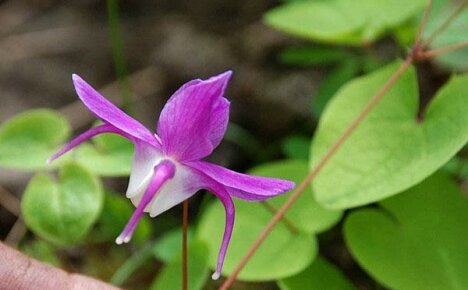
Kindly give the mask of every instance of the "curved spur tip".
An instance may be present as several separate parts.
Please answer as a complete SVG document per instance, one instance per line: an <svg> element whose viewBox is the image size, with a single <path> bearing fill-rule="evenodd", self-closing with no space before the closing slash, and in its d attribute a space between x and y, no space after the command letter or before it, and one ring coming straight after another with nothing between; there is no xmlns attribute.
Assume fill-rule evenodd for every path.
<svg viewBox="0 0 468 290"><path fill-rule="evenodd" d="M116 238L115 243L118 245L120 245L124 243L128 243L130 241L130 237L129 236L125 236L125 237L120 236Z"/></svg>
<svg viewBox="0 0 468 290"><path fill-rule="evenodd" d="M220 277L220 273L218 272L214 272L211 277L213 281L214 280L218 280Z"/></svg>

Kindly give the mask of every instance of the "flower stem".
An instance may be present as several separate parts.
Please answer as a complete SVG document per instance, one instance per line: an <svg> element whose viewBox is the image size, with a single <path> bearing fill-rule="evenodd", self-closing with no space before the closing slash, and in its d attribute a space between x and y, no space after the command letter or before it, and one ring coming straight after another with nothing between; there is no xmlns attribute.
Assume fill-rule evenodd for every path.
<svg viewBox="0 0 468 290"><path fill-rule="evenodd" d="M299 232L299 231L295 225L288 219L285 216L284 218L283 216L282 221L284 224L292 234L298 234ZM277 213L277 209L271 204L267 201L260 202L267 210L273 214L275 214Z"/></svg>
<svg viewBox="0 0 468 290"><path fill-rule="evenodd" d="M183 227L182 248L182 290L188 290L188 267L187 244L188 222L188 218L189 204L187 199L183 203Z"/></svg>
<svg viewBox="0 0 468 290"><path fill-rule="evenodd" d="M466 7L468 3L462 2L454 9L454 10L448 18L439 26L435 29L424 43L424 47L429 47L430 45L433 41L436 36L437 36L447 28L450 26L450 25L457 17Z"/></svg>
<svg viewBox="0 0 468 290"><path fill-rule="evenodd" d="M420 57L418 58L424 59L436 57L441 55L455 51L464 48L468 47L468 41L464 41L466 42L463 42L451 45L426 51L421 52Z"/></svg>
<svg viewBox="0 0 468 290"><path fill-rule="evenodd" d="M428 0L427 4L426 5L422 19L419 25L417 34L415 39L414 44L419 46L420 45L423 33L428 21L430 12L432 7L433 2L432 0Z"/></svg>

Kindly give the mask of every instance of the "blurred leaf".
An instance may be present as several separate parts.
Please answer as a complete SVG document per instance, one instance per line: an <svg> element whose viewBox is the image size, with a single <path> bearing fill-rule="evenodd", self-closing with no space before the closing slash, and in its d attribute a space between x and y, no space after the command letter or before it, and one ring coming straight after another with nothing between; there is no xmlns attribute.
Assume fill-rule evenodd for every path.
<svg viewBox="0 0 468 290"><path fill-rule="evenodd" d="M385 286L392 289L430 290L447 289L468 289L468 244L466 240L468 233L468 200L462 194L456 184L444 175L438 173L427 179L420 184L397 196L384 200L379 203L380 208L366 208L351 213L346 220L344 231L347 244L359 264L372 276Z"/></svg>
<svg viewBox="0 0 468 290"><path fill-rule="evenodd" d="M421 120L417 118L418 106L418 92L415 70L410 68L363 121L325 166L313 183L314 192L319 203L330 208L341 209L353 207L370 203L398 193L418 183L434 172L451 158L459 150L464 146L468 139L468 105L466 101L468 93L468 75L455 76L440 90L426 109ZM402 62L398 61L375 72L347 83L332 99L322 116L315 136L312 143L312 168L321 159L350 123L359 113L374 94L389 78Z"/></svg>
<svg viewBox="0 0 468 290"><path fill-rule="evenodd" d="M206 244L197 240L193 240L188 246L188 290L201 290L206 282L209 274L209 269L207 264L208 250ZM173 259L173 261L168 264L163 268L150 287L151 290L182 289L182 258L180 252L179 255Z"/></svg>
<svg viewBox="0 0 468 290"><path fill-rule="evenodd" d="M459 156L455 156L445 164L441 169L459 178L464 179L468 179L468 159L463 157L464 156L457 157Z"/></svg>
<svg viewBox="0 0 468 290"><path fill-rule="evenodd" d="M182 228L177 228L164 234L155 244L153 249L153 253L159 260L165 262L163 263L168 263L173 260L177 255L177 254L181 252L182 244ZM194 232L190 227L187 234L189 243L194 235Z"/></svg>
<svg viewBox="0 0 468 290"><path fill-rule="evenodd" d="M43 109L38 109L20 113L1 125L0 130L0 166L25 170L32 170L46 168L46 161L61 145L69 135L70 131L69 124L63 116L53 110Z"/></svg>
<svg viewBox="0 0 468 290"><path fill-rule="evenodd" d="M271 233L237 278L241 280L252 281L260 281L280 279L297 274L308 266L317 253L316 239L309 234L292 232L284 223L279 223ZM236 209L236 220L232 237L227 253L223 270L224 275L231 273L242 257L246 253L261 231L272 217L272 213L259 203L251 203L235 199ZM210 250L208 263L211 269L215 269L218 252L220 246L224 228L225 218L224 208L219 201L215 201L204 211L196 232L196 237L206 242Z"/></svg>
<svg viewBox="0 0 468 290"><path fill-rule="evenodd" d="M22 252L33 258L57 267L61 267L61 262L55 251L54 247L50 244L44 241L40 240L33 240L33 241L23 246L21 249Z"/></svg>
<svg viewBox="0 0 468 290"><path fill-rule="evenodd" d="M327 65L339 63L353 56L349 53L345 51L341 48L327 47L300 47L298 48L289 48L284 51L280 54L280 58L281 62L288 64L295 65Z"/></svg>
<svg viewBox="0 0 468 290"><path fill-rule="evenodd" d="M444 31L437 35L430 47L433 49L463 42L466 42L467 38L468 18L468 9L466 9L460 13L450 25ZM424 32L424 37L426 38L453 13L456 9L460 9L460 3L454 3L453 1L441 0L434 0L434 7L431 12L431 17L430 17ZM436 61L442 65L450 69L463 70L468 70L468 47L454 52L446 54L436 58Z"/></svg>
<svg viewBox="0 0 468 290"><path fill-rule="evenodd" d="M71 245L80 242L90 229L99 216L102 207L103 197L100 180L82 167L72 163L68 163L61 169L58 183L51 176L44 174L38 174L30 181L23 196L22 203L22 212L26 224L34 233L47 240L59 245Z"/></svg>
<svg viewBox="0 0 468 290"><path fill-rule="evenodd" d="M88 168L91 171L101 176L127 176L130 174L132 161L134 153L133 144L127 139L121 136L113 134L104 134L93 138L93 142L94 146L90 144L85 144L80 146L77 151L73 153L77 162Z"/></svg>
<svg viewBox="0 0 468 290"><path fill-rule="evenodd" d="M282 150L285 155L289 158L294 159L307 160L309 159L310 143L310 138L305 136L299 135L293 135L288 137L282 141Z"/></svg>
<svg viewBox="0 0 468 290"><path fill-rule="evenodd" d="M316 94L312 100L312 110L315 116L320 116L326 105L331 98L345 83L349 81L358 74L360 70L360 66L359 62L355 59L351 59L348 61L343 63L338 67L326 76L324 80L321 83Z"/></svg>
<svg viewBox="0 0 468 290"><path fill-rule="evenodd" d="M374 41L389 30L401 24L413 16L422 11L426 0L415 0L411 1L401 0L330 0L328 1L303 1L288 3L283 5L268 12L265 16L266 22L273 27L293 35L320 42L338 44L362 45Z"/></svg>
<svg viewBox="0 0 468 290"><path fill-rule="evenodd" d="M131 216L134 210L134 207L129 199L119 195L110 192L105 195L105 200L102 212L98 220L96 228L93 232L92 239L100 242L105 241L114 241L124 228ZM132 242L139 244L142 244L150 238L152 230L149 218L145 214L140 220L132 238Z"/></svg>
<svg viewBox="0 0 468 290"><path fill-rule="evenodd" d="M310 186L301 195L295 203L286 214L286 218L297 228L301 231L307 233L318 233L326 230L338 222L342 215L342 211L334 211L326 209L319 205L314 199ZM305 178L309 171L307 162L295 160L284 160L265 164L254 168L248 173L256 175L280 178L293 181L298 185ZM278 210L283 205L290 196L291 192L284 194L268 200L266 202Z"/></svg>
<svg viewBox="0 0 468 290"><path fill-rule="evenodd" d="M356 290L356 289L339 270L338 268L321 257L317 257L313 263L305 270L297 275L279 281L278 284L281 290L304 290L306 284L308 290Z"/></svg>

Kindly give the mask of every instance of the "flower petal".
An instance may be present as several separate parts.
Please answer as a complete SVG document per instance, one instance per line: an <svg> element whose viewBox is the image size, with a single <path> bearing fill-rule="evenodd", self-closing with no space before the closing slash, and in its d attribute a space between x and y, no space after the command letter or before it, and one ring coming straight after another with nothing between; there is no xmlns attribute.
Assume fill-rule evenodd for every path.
<svg viewBox="0 0 468 290"><path fill-rule="evenodd" d="M128 243L130 240L143 214L144 210L148 205L154 198L164 184L174 176L175 172L175 165L171 161L167 160L162 160L155 168L148 186L146 188L144 193L133 214L120 235L117 237L116 242L117 244Z"/></svg>
<svg viewBox="0 0 468 290"><path fill-rule="evenodd" d="M249 175L238 173L217 165L204 161L192 161L185 164L201 172L202 172L216 181L224 185L230 195L241 199L253 201L258 201L267 199L290 190L295 186L294 182L275 178L262 177Z"/></svg>
<svg viewBox="0 0 468 290"><path fill-rule="evenodd" d="M198 174L195 174L191 168L174 162L175 166L175 174L173 178L169 180L164 184L144 211L149 213L151 217L155 217L194 195L201 188ZM151 180L153 173L153 168L165 159L154 158L156 164L148 162L143 163L145 159L139 159L140 157L144 157L147 152L141 151L140 156L135 158L135 164L144 165L138 168L141 172L132 172L130 179L135 181L134 183L130 182L129 187L127 191L127 195L135 206L139 204ZM143 167L149 168L145 175L143 173ZM141 181L138 185L137 181Z"/></svg>
<svg viewBox="0 0 468 290"><path fill-rule="evenodd" d="M162 144L163 152L168 155L180 161L187 161L200 159L210 154L219 143L226 129L229 111L229 102L223 98L224 92L232 73L229 71L206 80L194 80L184 85L171 97L162 110L157 128Z"/></svg>
<svg viewBox="0 0 468 290"><path fill-rule="evenodd" d="M57 152L50 157L47 161L48 165L53 161L69 151L73 149L82 143L97 135L104 133L113 133L121 135L124 137L128 138L132 137L110 124L104 124L90 129L81 134L70 141L63 147Z"/></svg>
<svg viewBox="0 0 468 290"><path fill-rule="evenodd" d="M111 124L125 133L150 144L160 149L160 145L153 133L140 123L125 113L114 105L76 74L74 74L73 77L74 86L78 95L87 108L95 114L99 118L105 122Z"/></svg>
<svg viewBox="0 0 468 290"><path fill-rule="evenodd" d="M212 274L212 279L216 280L220 277L225 258L232 234L234 226L235 218L235 207L232 199L228 192L226 191L226 187L204 174L198 171L200 186L200 188L206 189L215 195L222 203L225 209L226 218L225 223L225 228L222 241L218 255L216 271Z"/></svg>

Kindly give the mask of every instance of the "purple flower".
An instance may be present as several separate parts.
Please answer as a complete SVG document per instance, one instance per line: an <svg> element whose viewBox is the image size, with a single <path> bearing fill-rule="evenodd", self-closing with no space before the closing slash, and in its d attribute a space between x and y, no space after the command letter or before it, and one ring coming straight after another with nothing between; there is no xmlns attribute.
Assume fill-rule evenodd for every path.
<svg viewBox="0 0 468 290"><path fill-rule="evenodd" d="M141 216L146 212L153 218L189 198L201 189L206 189L214 194L223 203L226 214L226 224L218 259L216 272L212 276L216 280L220 275L224 259L233 229L235 210L232 197L253 201L261 201L290 190L295 186L293 182L278 179L245 175L205 161L200 160L211 154L221 141L228 125L230 102L223 96L232 72L228 71L205 80L196 79L185 84L173 94L162 110L155 134L115 106L77 75L73 75L73 82L78 95L82 101L104 124L88 130L71 141L49 159L49 163L87 140L101 133L115 133L130 139L135 144L135 153L128 187L126 195L137 208L122 232L116 239L117 244L129 242Z"/></svg>

